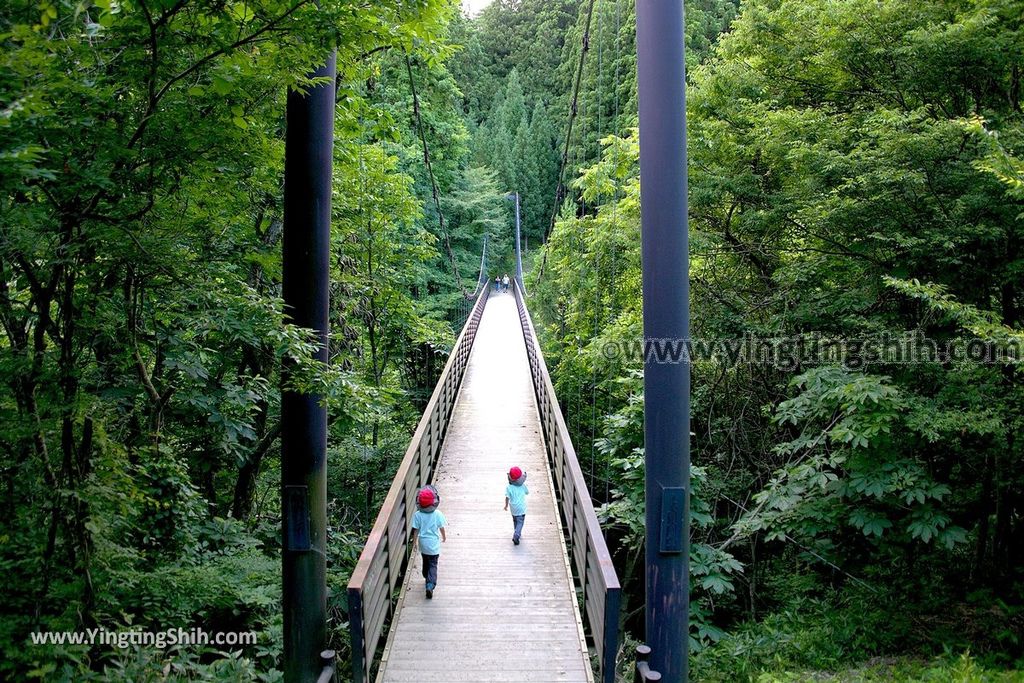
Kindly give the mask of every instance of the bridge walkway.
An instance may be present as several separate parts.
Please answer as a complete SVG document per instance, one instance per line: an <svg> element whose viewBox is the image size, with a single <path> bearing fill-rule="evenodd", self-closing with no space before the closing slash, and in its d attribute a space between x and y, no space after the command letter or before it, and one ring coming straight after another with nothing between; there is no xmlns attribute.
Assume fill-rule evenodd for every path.
<svg viewBox="0 0 1024 683"><path fill-rule="evenodd" d="M592 683L593 677L546 455L519 315L512 293L493 293L486 305L441 452L434 481L441 495L440 509L447 518L447 538L439 559L438 584L432 600L426 600L419 554L414 554L407 571L379 670L378 681L556 682ZM528 513L520 546L513 545L511 515L503 510L507 471L515 464L528 472Z"/></svg>

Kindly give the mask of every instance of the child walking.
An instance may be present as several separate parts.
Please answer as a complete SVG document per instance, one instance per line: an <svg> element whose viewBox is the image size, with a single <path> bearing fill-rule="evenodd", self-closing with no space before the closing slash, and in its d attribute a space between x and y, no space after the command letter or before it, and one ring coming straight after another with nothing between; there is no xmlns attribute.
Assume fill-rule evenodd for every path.
<svg viewBox="0 0 1024 683"><path fill-rule="evenodd" d="M505 510L509 510L510 503L514 530L512 540L517 547L520 543L520 539L527 509L526 496L529 492L525 483L527 474L515 465L509 470L505 498Z"/></svg>
<svg viewBox="0 0 1024 683"><path fill-rule="evenodd" d="M447 520L437 508L439 497L433 487L425 487L419 493L417 499L418 509L414 514L412 522L412 542L414 551L418 540L422 561L422 575L426 582L425 587L425 599L432 599L437 582L437 572L441 543L446 541L445 525Z"/></svg>

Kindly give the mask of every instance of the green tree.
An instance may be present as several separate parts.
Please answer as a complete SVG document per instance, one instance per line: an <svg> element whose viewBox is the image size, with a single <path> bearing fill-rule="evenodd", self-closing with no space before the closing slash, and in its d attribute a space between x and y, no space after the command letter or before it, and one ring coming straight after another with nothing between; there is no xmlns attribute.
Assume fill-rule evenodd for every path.
<svg viewBox="0 0 1024 683"><path fill-rule="evenodd" d="M695 515L694 544L725 554L690 559L708 571L694 589L696 604L710 610L696 621L721 628L781 607L785 600L828 595L827 587L868 585L900 602L908 613L933 611L928 594L959 601L981 586L1009 601L1018 599L1007 581L1024 563L1017 547L1016 499L1021 492L1019 358L996 353L1012 349L1021 335L1019 146L1021 138L1020 52L1020 3L753 1L749 2L707 59L690 71L689 117L692 330L696 340L736 342L696 357L692 369L693 460L701 467L700 497L716 512L711 520ZM579 174L574 186L589 208L583 216L565 210L545 250L547 270L531 287L531 304L578 449L596 431L603 435L596 472L609 467L612 481L636 477L639 418L630 373L640 370L638 356L608 353L641 340L637 183L627 150L635 141L613 137ZM609 515L629 529L636 528L637 497L613 483ZM798 585L785 598L766 586ZM756 354L744 356L743 343L756 343ZM714 10L712 26L729 16Z"/></svg>
<svg viewBox="0 0 1024 683"><path fill-rule="evenodd" d="M535 245L539 246L541 239L549 227L557 185L557 175L560 158L559 141L556 136L556 129L543 102L537 102L530 117L530 126L522 162L525 173L522 192L524 199L522 212L523 218L524 234Z"/></svg>
<svg viewBox="0 0 1024 683"><path fill-rule="evenodd" d="M332 350L338 363L325 372L312 363L313 340L287 323L279 298L284 105L287 88L311 85L305 76L333 46L338 49L339 93L336 124L339 183L360 173L350 142L366 135L390 135L384 98L366 88L384 54L402 48L427 64L446 57L445 28L453 10L449 3L359 5L347 2L158 3L139 2L13 2L0 20L2 116L0 135L0 468L8 495L0 528L4 543L0 562L14 587L4 597L1 675L83 679L124 663L102 649L27 650L22 646L29 630L64 630L97 624L249 626L265 634L260 666L266 672L276 667L275 625L276 482L279 363L288 355L303 369L296 382L329 398L333 439L370 429L380 420L371 408L382 395L395 404L389 436L408 430L408 404L394 391L396 363L354 353L370 333ZM358 333L356 310L375 310L382 350L408 339L443 338L442 330L407 304L411 283L426 281L421 259L432 242L416 225L417 201L389 155L380 155L382 183L395 191L372 209L395 208L393 230L406 230L421 246L389 253L373 234L345 230L339 253L384 255L385 270L369 270L361 309L347 301L332 314ZM341 533L331 556L331 576L337 589L353 556L353 539ZM166 662L154 656L150 671L163 670ZM392 293L403 306L383 307Z"/></svg>

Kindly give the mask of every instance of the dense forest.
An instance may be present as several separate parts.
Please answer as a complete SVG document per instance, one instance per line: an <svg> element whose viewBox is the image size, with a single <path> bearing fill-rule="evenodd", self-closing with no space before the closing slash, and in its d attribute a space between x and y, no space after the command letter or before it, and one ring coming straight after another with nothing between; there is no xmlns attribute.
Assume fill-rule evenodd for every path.
<svg viewBox="0 0 1024 683"><path fill-rule="evenodd" d="M281 680L280 368L293 362L297 386L326 396L329 413L329 645L348 658L346 584L395 469L464 319L486 239L490 272L513 272L510 192L520 194L529 306L623 585L623 681L643 627L643 397L635 12L632 0L496 0L472 18L449 0L354 2L346 0L10 0L0 19L0 422L0 568L7 579L0 605L0 678L58 680ZM1019 364L1024 345L1024 0L686 0L692 334L691 670L693 680L1021 680L1024 660L1024 396ZM285 99L333 46L339 51L334 156L330 367L317 365L313 337L289 323L280 298ZM257 632L259 644L239 648L33 645L32 632L173 627Z"/></svg>

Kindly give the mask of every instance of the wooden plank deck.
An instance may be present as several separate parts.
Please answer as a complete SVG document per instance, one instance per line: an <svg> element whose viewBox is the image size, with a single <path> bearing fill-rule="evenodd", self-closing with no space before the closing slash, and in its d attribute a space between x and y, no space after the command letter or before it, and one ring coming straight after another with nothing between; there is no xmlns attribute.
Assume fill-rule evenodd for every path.
<svg viewBox="0 0 1024 683"><path fill-rule="evenodd" d="M435 480L447 522L447 541L442 547L434 599L426 600L418 552L410 562L377 681L569 682L592 683L593 679L553 493L517 310L512 293L492 294L486 308L441 455ZM515 464L528 472L528 511L520 546L513 546L511 514L503 510L507 471Z"/></svg>

